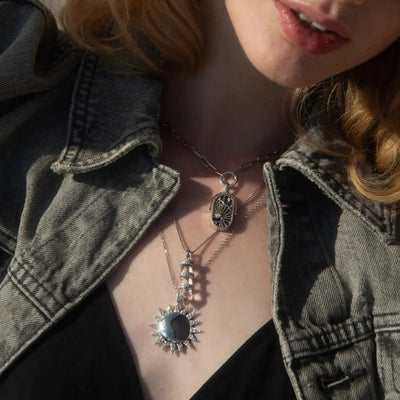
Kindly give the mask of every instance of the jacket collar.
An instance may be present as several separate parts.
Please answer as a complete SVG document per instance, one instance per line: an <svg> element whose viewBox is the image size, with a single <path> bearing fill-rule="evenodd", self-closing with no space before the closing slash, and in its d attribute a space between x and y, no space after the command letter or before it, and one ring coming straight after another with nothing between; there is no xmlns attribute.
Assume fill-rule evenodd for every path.
<svg viewBox="0 0 400 400"><path fill-rule="evenodd" d="M53 171L60 174L89 172L112 163L138 146L145 145L150 155L155 158L159 156L163 147L159 134L159 118L161 87L159 80L148 76L126 75L111 74L98 57L92 54L86 53L82 59L73 95L70 113L67 142L64 149L57 160L52 166Z"/></svg>
<svg viewBox="0 0 400 400"><path fill-rule="evenodd" d="M381 204L368 199L364 197L354 188L350 182L347 171L347 159L343 157L332 156L324 152L319 151L317 148L299 139L277 162L278 169L283 170L290 168L297 170L321 189L323 193L336 203L340 208L348 210L361 219L370 229L376 233L381 240L388 244L392 244L398 242L398 214L395 206ZM324 142L325 139L324 134L320 129L317 133Z"/></svg>
<svg viewBox="0 0 400 400"><path fill-rule="evenodd" d="M51 166L56 173L84 173L108 165L140 145L145 145L151 156L157 158L163 149L159 133L159 122L161 82L153 77L145 76L114 75L109 73L97 57L86 53L83 58L73 97L69 125L69 136L65 147L58 160ZM330 198L342 208L349 210L356 215L386 243L396 243L398 222L397 213L394 207L380 204L364 198L353 188L349 182L344 158L332 157L299 139L276 163L278 169L294 168L314 183ZM312 133L326 140L323 132L316 130Z"/></svg>

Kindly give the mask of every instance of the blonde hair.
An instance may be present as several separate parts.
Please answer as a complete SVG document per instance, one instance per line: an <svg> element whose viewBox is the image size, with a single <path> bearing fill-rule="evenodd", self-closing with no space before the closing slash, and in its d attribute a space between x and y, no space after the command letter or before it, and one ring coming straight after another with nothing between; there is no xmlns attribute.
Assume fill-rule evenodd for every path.
<svg viewBox="0 0 400 400"><path fill-rule="evenodd" d="M308 121L313 118L312 105L316 99L320 110L326 110L321 115L321 121L348 145L351 150L342 156L348 158L348 170L350 180L358 191L367 198L384 203L394 203L400 201L400 41L398 40L385 51L373 59L352 70L308 88L299 89L294 92L294 106L298 128L306 126ZM171 68L176 69L193 70L201 59L204 45L201 14L197 0L67 0L61 15L62 22L66 30L77 45L101 56L105 59L116 61L126 73L162 73Z"/></svg>
<svg viewBox="0 0 400 400"><path fill-rule="evenodd" d="M320 126L330 130L330 135L340 139L348 145L350 150L335 155L348 158L348 173L351 182L358 191L367 198L384 203L397 203L400 199L400 40L396 40L390 47L374 58L363 64L351 70L320 83L315 86L296 90L293 99L292 111L295 115L295 123L302 131L302 135L307 135L306 125L321 120ZM313 104L317 104L319 114L315 116ZM323 144L322 151L334 150Z"/></svg>

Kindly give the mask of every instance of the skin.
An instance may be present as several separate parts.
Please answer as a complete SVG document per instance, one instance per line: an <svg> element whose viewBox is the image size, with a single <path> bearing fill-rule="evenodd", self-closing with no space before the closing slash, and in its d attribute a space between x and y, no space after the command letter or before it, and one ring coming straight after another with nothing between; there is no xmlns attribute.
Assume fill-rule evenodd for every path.
<svg viewBox="0 0 400 400"><path fill-rule="evenodd" d="M331 53L321 56L306 54L288 41L282 31L274 10L273 1L257 0L246 2L238 0L227 0L225 4L235 30L243 49L250 61L263 75L280 84L291 87L296 87L310 85L358 65L380 53L400 36L400 2L396 0L333 1L321 0L299 0L298 5L307 4L318 10L324 10L329 16L342 20L348 29L350 40L346 45Z"/></svg>
<svg viewBox="0 0 400 400"><path fill-rule="evenodd" d="M287 107L285 101L289 88L313 83L359 64L379 53L400 35L400 0L361 0L349 1L327 0L300 0L324 9L343 18L351 33L352 41L333 53L320 56L312 56L297 49L286 39L277 20L270 0L227 0L223 1L200 0L206 16L205 32L207 44L204 61L195 73L171 73L165 77L161 119L166 121L221 170L229 170L244 162L293 140L293 136L287 126ZM160 239L156 228L151 229L140 243L109 278L107 283L134 359L146 400L170 399L188 400L198 389L235 350L272 316L271 301L272 297L271 270L268 262L265 212L259 212L234 239L206 274L202 274L201 283L204 290L196 304L205 331L197 349L179 357L172 357L154 346L155 339L149 335L153 314L175 300ZM172 205L188 245L193 248L212 232L208 210L210 199L222 189L219 181L201 166L195 158L161 133L164 137L165 148L160 162L181 171L182 187ZM168 211L160 220L160 226L164 231L173 265L177 265L184 254ZM262 181L261 166L248 170L240 180L240 187L236 194L243 201ZM208 260L220 240L213 242L201 251L202 261Z"/></svg>

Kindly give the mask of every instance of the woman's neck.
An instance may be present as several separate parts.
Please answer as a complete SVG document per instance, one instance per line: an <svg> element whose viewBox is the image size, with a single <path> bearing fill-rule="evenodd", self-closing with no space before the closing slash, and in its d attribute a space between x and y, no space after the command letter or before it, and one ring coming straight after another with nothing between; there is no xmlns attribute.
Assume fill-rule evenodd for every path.
<svg viewBox="0 0 400 400"><path fill-rule="evenodd" d="M288 90L270 81L259 73L247 59L236 37L223 3L213 1L214 6L209 6L206 30L206 51L203 62L194 73L182 72L171 73L165 77L162 105L161 119L167 121L175 131L207 156L230 165L250 160L256 156L276 150L293 139L287 121L287 104Z"/></svg>

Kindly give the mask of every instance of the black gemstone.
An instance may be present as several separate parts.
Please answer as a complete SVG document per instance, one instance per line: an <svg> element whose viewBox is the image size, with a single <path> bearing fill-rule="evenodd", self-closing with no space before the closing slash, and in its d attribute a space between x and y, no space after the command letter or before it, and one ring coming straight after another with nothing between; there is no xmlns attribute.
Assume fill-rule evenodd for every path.
<svg viewBox="0 0 400 400"><path fill-rule="evenodd" d="M167 341L176 343L185 341L188 337L190 333L190 323L187 317L179 313L171 313L166 315L162 323L160 331L162 335Z"/></svg>

